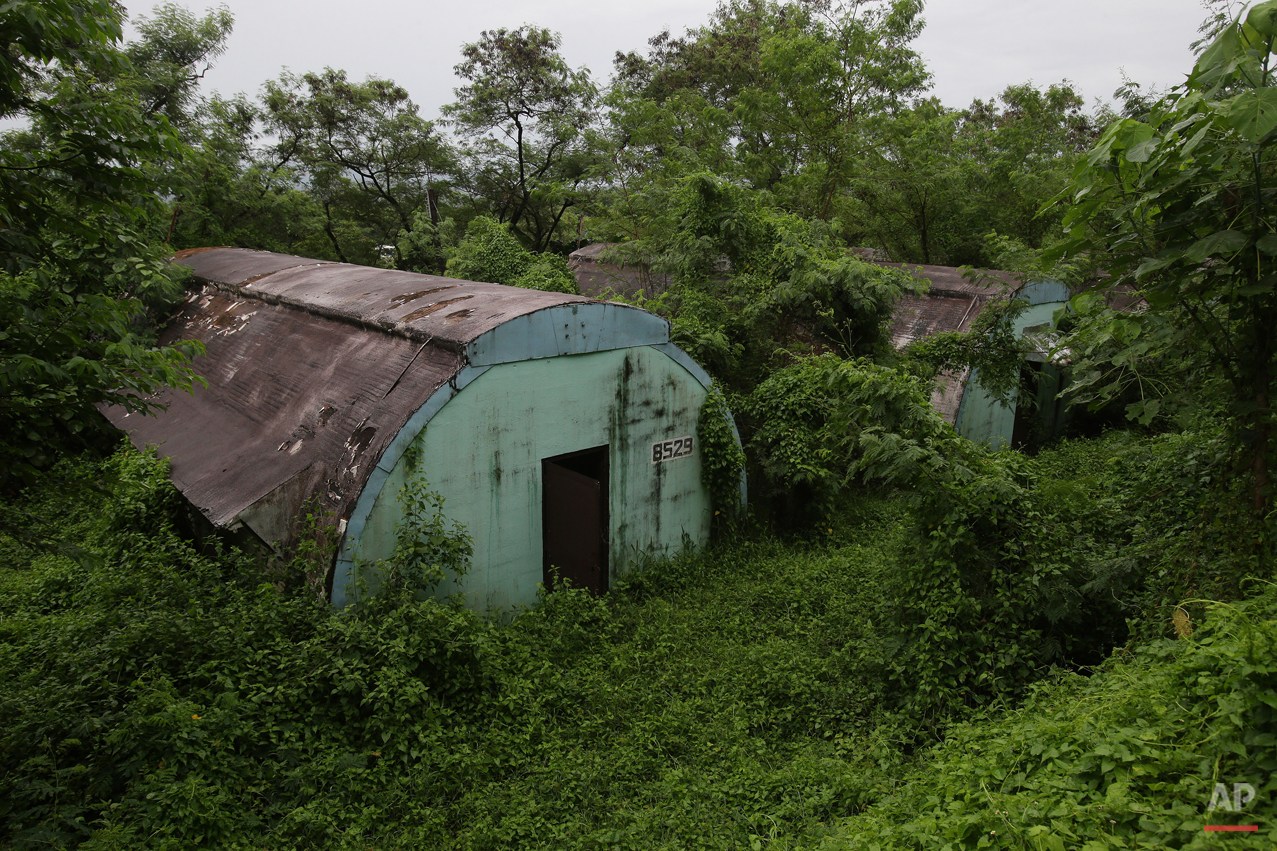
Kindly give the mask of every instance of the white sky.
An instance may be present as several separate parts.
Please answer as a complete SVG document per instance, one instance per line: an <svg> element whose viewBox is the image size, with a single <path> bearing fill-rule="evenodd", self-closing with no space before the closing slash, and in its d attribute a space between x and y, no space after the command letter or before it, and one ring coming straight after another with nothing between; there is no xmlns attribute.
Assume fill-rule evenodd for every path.
<svg viewBox="0 0 1277 851"><path fill-rule="evenodd" d="M716 0L513 0L355 0L224 0L236 20L228 51L206 78L206 88L227 95L239 92L256 95L264 81L276 78L284 66L297 73L331 67L345 69L355 81L373 75L388 77L408 89L426 119L436 118L442 105L452 100L453 73L463 43L476 40L481 30L533 23L561 33L563 55L573 67L587 66L599 83L607 82L616 50L644 50L648 38L667 27L677 34L708 21ZM926 0L926 29L916 44L933 75L933 92L951 107L966 106L974 97L991 98L1008 85L1029 81L1042 86L1068 78L1089 102L1109 98L1125 74L1136 82L1163 88L1181 82L1193 63L1189 47L1206 12L1200 0ZM130 15L145 14L156 4L151 0L125 0ZM220 4L207 0L189 0L185 5L197 13Z"/></svg>

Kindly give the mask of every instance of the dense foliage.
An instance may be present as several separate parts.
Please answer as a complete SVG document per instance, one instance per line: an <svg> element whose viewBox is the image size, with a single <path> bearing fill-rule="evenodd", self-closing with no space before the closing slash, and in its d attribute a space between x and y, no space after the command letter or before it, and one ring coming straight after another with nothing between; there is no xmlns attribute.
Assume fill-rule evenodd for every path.
<svg viewBox="0 0 1277 851"><path fill-rule="evenodd" d="M50 0L1 6L0 118L19 120L0 144L0 680L0 842L16 846L525 847L1205 847L1203 823L1272 819L1274 738L1272 440L1276 316L1270 148L1277 125L1270 66L1277 37L1277 0L1260 3L1235 22L1216 17L1188 85L1156 98L1127 89L1123 115L1088 115L1072 87L1016 85L960 111L925 98L929 73L911 45L923 24L918 0L725 0L704 26L618 58L610 87L563 61L557 35L534 25L486 31L460 51L458 99L431 122L394 80L351 81L341 69L282 74L258 98L203 99L196 84L226 44L231 16L160 6L126 46L115 3ZM443 576L464 571L471 543L425 486L407 486L394 554L362 569L365 594L341 612L321 599L334 531L316 522L293 557L246 555L194 537L162 463L126 448L92 451L99 404L146 410L160 387L191 387L190 348L155 346L157 322L181 291L168 248L224 243L575 293L565 251L589 237L619 242L607 256L643 267L655 285L627 298L671 320L671 337L715 376L697 433L715 511L716 546L638 571L601 600L568 588L499 623L429 594ZM967 333L938 335L893 352L888 325L899 300L919 292L914 277L876 261L885 253L896 261L995 264L1024 278L1057 276L1076 292L1052 356L1070 366L1075 399L1128 403L1137 430L1063 442L1036 455L990 451L961 438L928 403L936 378L977 369L989 390L1008 398L1020 388L1024 344L1013 331L1020 302L990 307ZM1245 812L1208 812L1220 784L1251 784ZM749 471L750 506L740 504L741 470Z"/></svg>
<svg viewBox="0 0 1277 851"><path fill-rule="evenodd" d="M1135 409L1149 419L1165 395L1196 389L1181 379L1170 383L1174 390L1146 385L1138 376L1150 361L1179 358L1181 374L1201 382L1215 380L1225 388L1222 398L1235 425L1237 443L1252 480L1252 502L1257 514L1270 511L1272 499L1269 469L1274 427L1273 391L1277 386L1277 279L1272 258L1277 255L1277 218L1273 218L1274 168L1269 152L1277 133L1277 92L1272 65L1277 42L1277 3L1263 1L1224 28L1203 51L1185 86L1148 106L1148 115L1112 123L1079 167L1069 194L1072 202L1066 216L1071 238L1059 251L1089 249L1103 255L1111 276L1106 287L1131 286L1146 302L1149 310L1126 317L1100 311L1085 362L1090 371L1079 390L1092 398L1111 397L1133 382L1140 386Z"/></svg>
<svg viewBox="0 0 1277 851"><path fill-rule="evenodd" d="M1025 522L974 528L964 544L990 567L1011 556L1032 570L1010 584L952 585L922 625L898 601L922 599L943 539L919 532L961 526L960 517L932 518L908 499L844 498L821 541L806 544L740 543L646 569L604 599L558 591L504 625L409 591L463 565L466 542L440 520L428 494L408 494L417 523L382 574L401 577L354 609L333 611L305 583L306 563L278 564L268 576L254 560L231 553L202 554L176 530L180 504L161 463L126 449L104 462L65 462L48 485L2 507L27 519L25 535L1 537L0 677L0 835L6 843L104 847L207 844L594 847L799 847L869 841L838 821L862 812L891 848L933 833L961 846L1009 821L1034 836L1178 836L1186 821L1199 832L1213 778L1264 783L1271 738L1271 613L1263 600L1213 627L1216 606L1191 599L1237 595L1242 577L1272 575L1232 539L1237 520L1217 511L1219 455L1185 452L1216 440L1200 434L1151 439L1123 435L1042 454L1020 486ZM1098 662L1103 629L1120 631L1128 618L1155 642L1131 660L1035 689L1029 710L999 715L1043 664ZM946 750L913 752L925 727L959 718L986 706L981 726L949 728ZM996 804L982 805L986 775L1001 783ZM1012 683L993 680L1012 659L1025 666ZM972 742L981 748L972 774L961 769ZM1068 586L1049 584L1057 565L1070 567ZM967 501L961 518L978 518L988 504ZM985 659L997 637L1005 660ZM1271 797L1246 814L1262 819Z"/></svg>
<svg viewBox="0 0 1277 851"><path fill-rule="evenodd" d="M16 119L21 126L0 136L0 433L0 488L28 478L50 461L59 442L72 441L94 421L94 406L105 401L137 411L149 409L153 392L164 385L190 386L195 379L186 365L193 346L155 347L147 313L162 309L181 292L176 273L166 265L155 231L163 216L167 171L182 152L179 139L163 108L178 109L182 81L173 79L170 67L139 49L132 58L118 47L121 25L119 8L105 0L88 4L21 2L6 8L0 30L8 36L0 96L0 119ZM163 78L150 73L162 66Z"/></svg>
<svg viewBox="0 0 1277 851"><path fill-rule="evenodd" d="M305 588L286 592L289 568L282 568L278 584L263 584L254 564L236 555L202 556L172 528L178 499L157 461L124 449L106 464L64 464L60 488L34 494L16 508L41 519L34 533L60 542L52 551L0 538L10 570L4 574L0 760L0 837L17 844L81 842L106 848L152 843L374 844L587 846L605 840L631 847L730 846L796 826L811 830L861 796L863 782L844 772L837 735L867 707L859 690L846 688L841 648L872 606L873 578L896 539L881 533L873 545L846 542L825 552L790 552L772 545L736 547L710 559L687 559L639 575L607 601L576 592L557 593L504 627L443 602L415 600L392 590L351 611L335 612ZM464 551L438 545L397 554L409 577L453 561Z"/></svg>
<svg viewBox="0 0 1277 851"><path fill-rule="evenodd" d="M1277 816L1274 750L1277 732L1273 694L1277 691L1277 595L1270 584L1244 605L1213 605L1200 625L1181 617L1181 636L1154 641L1107 663L1091 676L1062 675L1040 684L1022 707L1001 717L987 717L950 729L943 744L900 778L892 792L843 826L827 846L853 848L1027 848L1048 851L1142 847L1203 849L1221 847L1220 837L1204 831L1204 825L1259 825L1261 833L1228 836L1229 848L1269 848L1272 819Z"/></svg>
<svg viewBox="0 0 1277 851"><path fill-rule="evenodd" d="M547 252L534 252L526 250L505 226L490 216L478 216L469 223L464 236L447 262L446 271L451 276L467 280L497 283L537 290L578 294L579 289L566 261L562 256Z"/></svg>

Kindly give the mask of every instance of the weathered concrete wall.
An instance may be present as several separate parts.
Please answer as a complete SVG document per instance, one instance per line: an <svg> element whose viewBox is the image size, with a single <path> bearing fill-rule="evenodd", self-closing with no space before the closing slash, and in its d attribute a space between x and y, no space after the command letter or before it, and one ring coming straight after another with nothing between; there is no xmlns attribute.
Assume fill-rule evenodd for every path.
<svg viewBox="0 0 1277 851"><path fill-rule="evenodd" d="M702 481L699 442L691 456L653 464L653 443L696 434L696 421L707 391L692 373L657 348L642 346L595 353L501 364L485 370L438 411L414 440L414 447L392 468L353 547L354 561L364 563L389 555L401 515L396 496L408 476L421 476L445 498L444 514L464 526L474 539L473 566L460 583L444 583L439 594L462 593L471 608L497 611L534 603L542 575L541 520L541 460L606 444L609 448L609 567L613 579L631 569L641 557L675 553L688 541L701 545L708 539L711 507Z"/></svg>

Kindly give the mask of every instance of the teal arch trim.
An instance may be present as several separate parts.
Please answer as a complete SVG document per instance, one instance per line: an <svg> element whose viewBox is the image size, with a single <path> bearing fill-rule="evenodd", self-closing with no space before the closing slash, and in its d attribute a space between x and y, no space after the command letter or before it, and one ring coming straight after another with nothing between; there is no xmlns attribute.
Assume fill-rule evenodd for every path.
<svg viewBox="0 0 1277 851"><path fill-rule="evenodd" d="M382 454L361 491L343 532L334 568L330 600L336 606L341 607L351 601L351 588L354 581L354 543L359 541L375 502L393 469L397 465L412 442L428 423L453 397L490 368L467 366L432 394L409 418Z"/></svg>
<svg viewBox="0 0 1277 851"><path fill-rule="evenodd" d="M670 327L667 321L646 311L626 305L603 302L585 302L553 306L514 318L481 335L465 347L466 362L474 366L486 366L521 361L668 343Z"/></svg>
<svg viewBox="0 0 1277 851"><path fill-rule="evenodd" d="M1027 301L1030 306L1037 306L1045 304L1068 302L1070 298L1070 293L1066 285L1058 280L1050 279L1043 279L1026 283L1015 291L1011 297Z"/></svg>

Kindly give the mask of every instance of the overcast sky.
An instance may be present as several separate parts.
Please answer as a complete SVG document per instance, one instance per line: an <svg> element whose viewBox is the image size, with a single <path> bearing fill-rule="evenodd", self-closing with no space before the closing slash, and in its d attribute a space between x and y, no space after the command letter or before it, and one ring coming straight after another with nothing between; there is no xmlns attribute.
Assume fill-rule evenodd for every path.
<svg viewBox="0 0 1277 851"><path fill-rule="evenodd" d="M372 75L388 77L409 90L425 118L435 118L456 84L452 71L463 43L476 40L481 30L534 23L562 34L562 52L571 66L587 66L601 84L607 82L616 50L644 50L648 38L666 28L676 33L704 24L717 4L714 0L508 0L304 0L228 0L224 3L192 0L184 5L196 12L225 4L236 18L228 50L205 79L208 89L228 95L240 92L253 95L285 67L299 73L329 66L346 70L354 81ZM1181 82L1193 63L1189 46L1206 11L1198 0L926 0L926 29L916 44L933 76L933 93L951 107L965 106L975 97L990 98L1011 84L1029 81L1042 86L1068 78L1089 102L1109 98L1125 76L1141 84L1165 87ZM150 0L125 0L130 15L145 14L156 4Z"/></svg>

